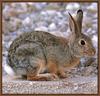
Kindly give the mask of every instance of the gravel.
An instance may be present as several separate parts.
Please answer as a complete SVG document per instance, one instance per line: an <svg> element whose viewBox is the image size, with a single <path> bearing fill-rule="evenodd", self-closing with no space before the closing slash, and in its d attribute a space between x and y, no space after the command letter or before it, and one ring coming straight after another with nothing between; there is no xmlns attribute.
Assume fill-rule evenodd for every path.
<svg viewBox="0 0 100 96"><path fill-rule="evenodd" d="M97 86L97 77L95 76L96 77L92 76L93 77L89 76L90 77L77 76L72 78L68 78L56 81L31 81L23 80L19 79L21 80L15 79L17 80L10 80L12 79L6 76L3 79L2 90L4 95L5 94L97 94L98 89Z"/></svg>

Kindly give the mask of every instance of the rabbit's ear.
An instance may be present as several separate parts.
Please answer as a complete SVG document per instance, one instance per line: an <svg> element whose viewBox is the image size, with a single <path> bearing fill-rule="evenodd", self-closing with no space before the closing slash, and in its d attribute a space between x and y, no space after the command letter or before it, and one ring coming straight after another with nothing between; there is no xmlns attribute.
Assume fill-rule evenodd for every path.
<svg viewBox="0 0 100 96"><path fill-rule="evenodd" d="M83 16L83 12L80 8L77 12L76 18L78 27L79 27L79 32L81 32L82 28L82 24Z"/></svg>
<svg viewBox="0 0 100 96"><path fill-rule="evenodd" d="M75 35L73 36L79 36L80 34L78 26L76 19L77 18L73 18L71 14L69 12L69 26L72 33L73 34Z"/></svg>

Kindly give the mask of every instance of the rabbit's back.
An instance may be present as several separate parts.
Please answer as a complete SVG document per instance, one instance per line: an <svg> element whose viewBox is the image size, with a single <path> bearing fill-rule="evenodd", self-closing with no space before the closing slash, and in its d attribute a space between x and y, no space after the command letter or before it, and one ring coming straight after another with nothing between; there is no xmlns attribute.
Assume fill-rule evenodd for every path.
<svg viewBox="0 0 100 96"><path fill-rule="evenodd" d="M47 46L59 45L60 43L63 44L67 43L67 40L64 38L59 37L51 34L47 32L37 31L33 31L35 32L31 32L27 33L27 32L21 35L13 41L9 49L9 51L13 49L15 49L19 46L23 44L30 43L28 42L33 42L34 43L35 42L40 43L44 46L46 47Z"/></svg>

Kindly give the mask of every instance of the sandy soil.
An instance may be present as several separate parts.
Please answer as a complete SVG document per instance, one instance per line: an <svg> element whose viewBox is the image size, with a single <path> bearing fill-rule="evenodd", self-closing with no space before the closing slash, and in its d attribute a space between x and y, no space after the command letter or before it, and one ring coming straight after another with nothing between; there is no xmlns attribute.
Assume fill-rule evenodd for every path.
<svg viewBox="0 0 100 96"><path fill-rule="evenodd" d="M18 80L11 80L8 76L4 76L6 77L3 77L3 81L2 86L3 86L2 88L3 94L9 94L7 93L12 94L76 94L74 93L78 94L82 93L87 94L96 94L97 92L97 77L91 77L93 76L85 77L81 76L81 77L79 76L68 78L62 80L54 81L29 81L17 79Z"/></svg>

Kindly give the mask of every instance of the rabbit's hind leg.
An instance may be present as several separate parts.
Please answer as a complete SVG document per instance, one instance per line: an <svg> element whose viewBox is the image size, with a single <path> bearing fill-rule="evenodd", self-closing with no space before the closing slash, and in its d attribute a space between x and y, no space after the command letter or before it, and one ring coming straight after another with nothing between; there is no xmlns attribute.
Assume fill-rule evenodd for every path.
<svg viewBox="0 0 100 96"><path fill-rule="evenodd" d="M45 81L58 80L59 78L54 74L46 73L44 74L39 74L34 76L32 75L26 75L28 76L27 79L27 80L38 81Z"/></svg>
<svg viewBox="0 0 100 96"><path fill-rule="evenodd" d="M46 66L43 60L39 60L38 62L39 63L34 65L39 65L35 68L35 72L28 72L27 76L27 80L38 81L46 81L57 80L58 78L59 77L55 74L51 73L47 73L47 71L45 74Z"/></svg>

